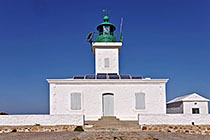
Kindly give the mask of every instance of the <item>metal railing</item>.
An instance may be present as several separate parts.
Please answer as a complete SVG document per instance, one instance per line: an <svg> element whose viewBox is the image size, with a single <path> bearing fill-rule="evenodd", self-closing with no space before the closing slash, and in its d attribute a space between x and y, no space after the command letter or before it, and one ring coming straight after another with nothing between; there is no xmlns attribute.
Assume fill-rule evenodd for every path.
<svg viewBox="0 0 210 140"><path fill-rule="evenodd" d="M103 35L104 34L99 34L99 32L91 32L88 36L87 41L92 42L99 42L97 39L98 37ZM112 42L123 42L123 36L121 32L115 32L109 35L113 35L115 37L115 41Z"/></svg>

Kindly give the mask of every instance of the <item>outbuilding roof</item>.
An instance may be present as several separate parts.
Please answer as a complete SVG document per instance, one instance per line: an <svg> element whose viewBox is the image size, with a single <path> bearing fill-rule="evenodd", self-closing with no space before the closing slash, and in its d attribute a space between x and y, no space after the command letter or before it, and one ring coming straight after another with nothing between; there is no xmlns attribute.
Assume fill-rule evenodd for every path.
<svg viewBox="0 0 210 140"><path fill-rule="evenodd" d="M168 104L177 102L181 102L182 100L182 102L189 101L195 101L206 102L210 101L209 99L203 97L196 93L193 93L191 94L179 97L176 98L166 103Z"/></svg>

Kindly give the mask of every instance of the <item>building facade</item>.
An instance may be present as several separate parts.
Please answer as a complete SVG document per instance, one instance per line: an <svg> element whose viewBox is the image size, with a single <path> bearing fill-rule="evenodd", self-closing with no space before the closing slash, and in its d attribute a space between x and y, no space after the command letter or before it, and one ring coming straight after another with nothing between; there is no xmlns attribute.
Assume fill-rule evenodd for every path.
<svg viewBox="0 0 210 140"><path fill-rule="evenodd" d="M122 75L120 74L119 65L119 58L120 50L123 44L122 39L122 33L119 33L120 37L117 39L117 33L114 32L115 26L109 22L109 16L104 16L104 22L97 27L98 33L90 33L87 39L90 43L92 52L95 57L95 74L82 76L76 76L70 79L47 79L50 85L50 115L67 114L83 114L86 120L97 120L104 116L114 116L122 120L138 120L138 114L166 114L166 94L165 90L168 79L156 79L144 78L140 76Z"/></svg>

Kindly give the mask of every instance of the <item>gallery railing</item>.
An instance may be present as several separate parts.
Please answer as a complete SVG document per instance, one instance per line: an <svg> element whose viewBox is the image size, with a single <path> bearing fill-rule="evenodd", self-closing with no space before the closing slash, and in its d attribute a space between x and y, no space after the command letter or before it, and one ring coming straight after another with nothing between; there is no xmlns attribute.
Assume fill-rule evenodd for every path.
<svg viewBox="0 0 210 140"><path fill-rule="evenodd" d="M87 40L88 41L91 43L92 42L122 42L123 40L123 36L121 32L117 32L106 34L101 33L97 32L92 32L88 35Z"/></svg>

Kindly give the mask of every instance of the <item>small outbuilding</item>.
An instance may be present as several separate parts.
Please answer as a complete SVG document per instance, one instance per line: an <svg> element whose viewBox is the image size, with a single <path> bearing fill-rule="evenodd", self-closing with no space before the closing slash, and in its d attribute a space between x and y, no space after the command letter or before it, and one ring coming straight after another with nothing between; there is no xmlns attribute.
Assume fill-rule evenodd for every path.
<svg viewBox="0 0 210 140"><path fill-rule="evenodd" d="M167 103L167 113L170 114L208 114L208 105L209 99L203 97L196 93L195 93L184 96L178 97L168 102Z"/></svg>

